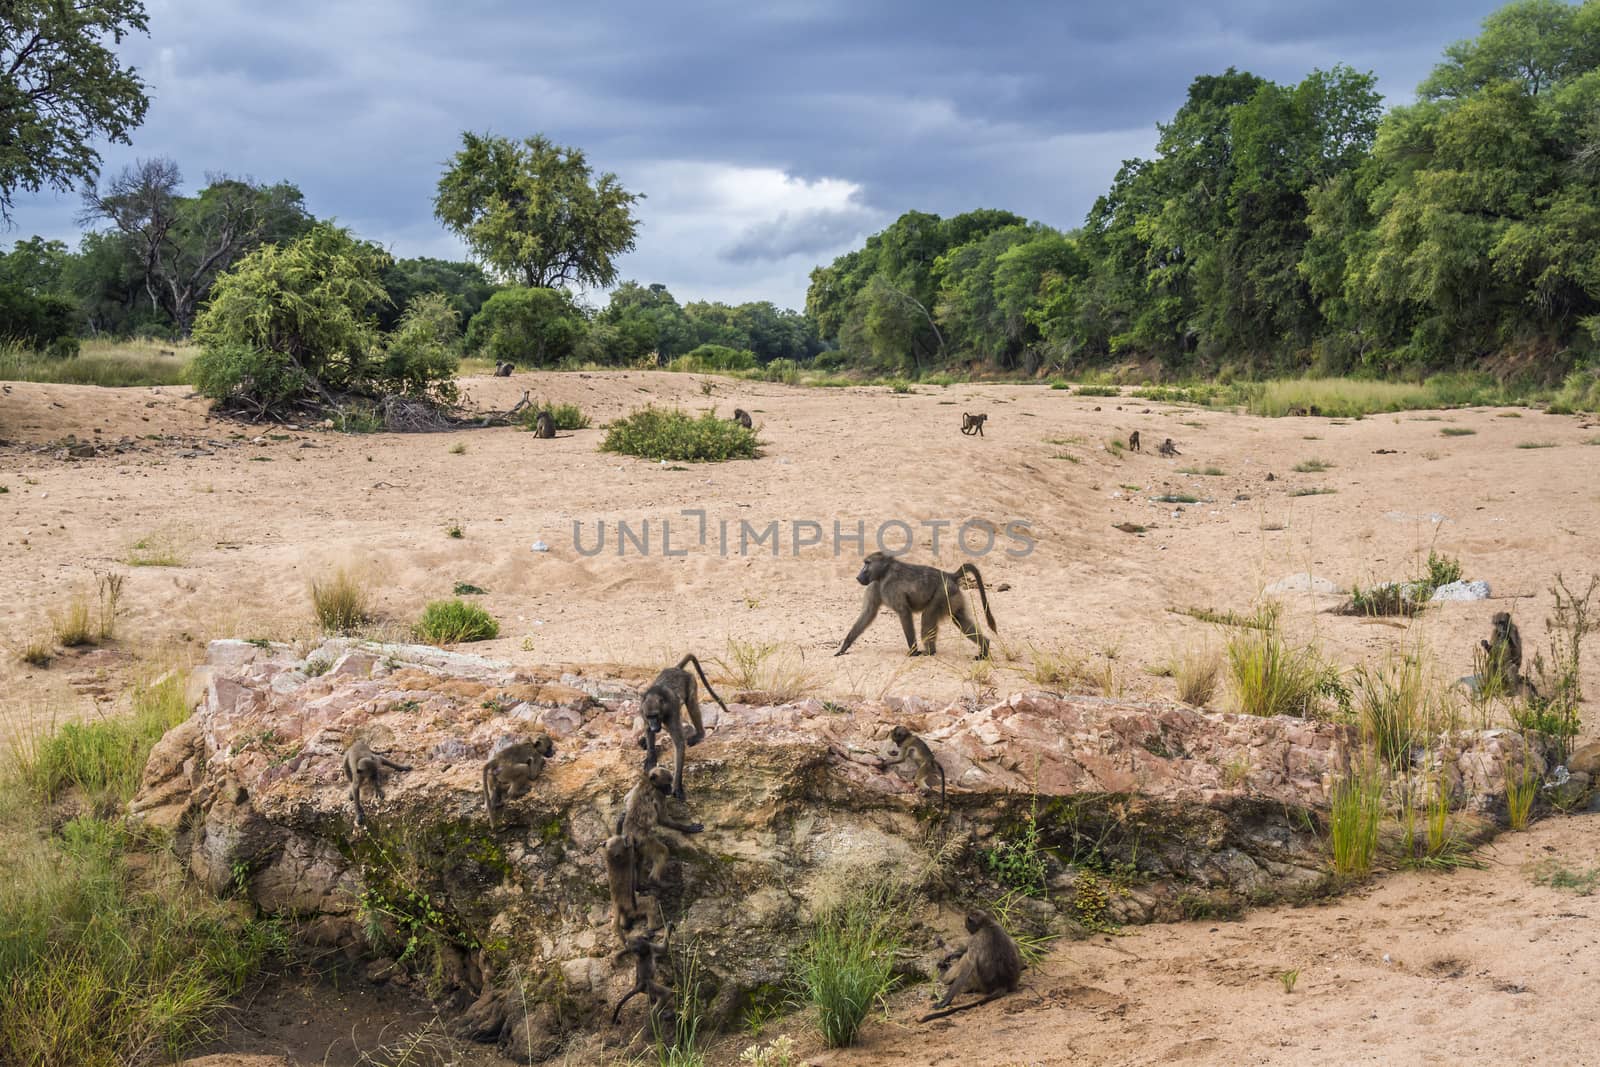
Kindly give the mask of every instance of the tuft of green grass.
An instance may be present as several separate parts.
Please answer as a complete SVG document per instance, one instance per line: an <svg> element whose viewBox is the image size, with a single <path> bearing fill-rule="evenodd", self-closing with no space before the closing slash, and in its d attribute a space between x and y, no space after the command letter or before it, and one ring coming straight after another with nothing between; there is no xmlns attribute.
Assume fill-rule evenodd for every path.
<svg viewBox="0 0 1600 1067"><path fill-rule="evenodd" d="M1342 875L1364 875L1371 870L1378 843L1379 826L1383 812L1383 780L1374 768L1357 768L1336 782L1332 791L1329 821L1330 845L1334 871Z"/></svg>
<svg viewBox="0 0 1600 1067"><path fill-rule="evenodd" d="M591 424L589 417L575 404L545 404L541 400L524 409L521 415L521 423L524 429L533 431L538 414L542 411L550 412L556 430L573 431L588 428Z"/></svg>
<svg viewBox="0 0 1600 1067"><path fill-rule="evenodd" d="M1505 780L1505 790L1509 825L1512 832L1526 829L1541 784L1540 777L1531 767L1521 766L1514 771L1508 765Z"/></svg>
<svg viewBox="0 0 1600 1067"><path fill-rule="evenodd" d="M457 596L472 595L482 595L487 593L487 590L483 588L468 582L459 581L454 584L453 590L453 594Z"/></svg>
<svg viewBox="0 0 1600 1067"><path fill-rule="evenodd" d="M1581 896L1592 895L1600 886L1600 866L1590 867L1586 869L1567 867L1560 859L1544 859L1535 865L1533 879L1536 884L1558 889L1568 889Z"/></svg>
<svg viewBox="0 0 1600 1067"><path fill-rule="evenodd" d="M373 618L369 592L360 579L350 570L341 567L332 576L322 579L313 579L310 584L310 593L315 617L323 633L346 634L357 630Z"/></svg>
<svg viewBox="0 0 1600 1067"><path fill-rule="evenodd" d="M124 560L128 566L139 567L175 567L182 566L184 561L175 535L164 532L145 536L132 543Z"/></svg>
<svg viewBox="0 0 1600 1067"><path fill-rule="evenodd" d="M82 647L93 643L95 634L90 603L86 595L78 593L72 596L60 611L51 613L51 624L55 642L65 648Z"/></svg>
<svg viewBox="0 0 1600 1067"><path fill-rule="evenodd" d="M1190 494L1180 493L1168 493L1152 497L1151 499L1156 502L1182 504L1193 504L1201 502L1199 498Z"/></svg>
<svg viewBox="0 0 1600 1067"><path fill-rule="evenodd" d="M1321 459L1315 458L1303 461L1294 465L1292 470L1299 473L1319 473L1324 472L1332 468L1334 464Z"/></svg>
<svg viewBox="0 0 1600 1067"><path fill-rule="evenodd" d="M1288 715L1305 717L1314 712L1324 696L1341 694L1343 687L1336 670L1325 664L1314 644L1291 648L1275 628L1250 630L1230 636L1227 646L1227 661L1241 713L1262 716Z"/></svg>
<svg viewBox="0 0 1600 1067"><path fill-rule="evenodd" d="M1451 427L1442 427L1439 433L1443 436L1452 437L1457 437L1475 435L1477 430L1464 427Z"/></svg>
<svg viewBox="0 0 1600 1067"><path fill-rule="evenodd" d="M729 419L723 419L708 411L696 417L677 409L667 410L648 406L610 424L600 448L604 451L621 453L649 459L684 462L717 462L740 458L756 458L759 454L759 440L755 431L743 427Z"/></svg>
<svg viewBox="0 0 1600 1067"><path fill-rule="evenodd" d="M1429 741L1428 696L1422 659L1416 655L1397 655L1377 667L1361 665L1355 670L1353 687L1360 721L1365 739L1386 766L1396 770L1409 765L1413 746Z"/></svg>
<svg viewBox="0 0 1600 1067"><path fill-rule="evenodd" d="M1241 615L1231 610L1221 612L1208 608L1186 607L1167 607L1168 612L1183 615L1214 624L1263 630L1276 628L1282 609L1280 602L1268 600L1262 603L1248 615Z"/></svg>
<svg viewBox="0 0 1600 1067"><path fill-rule="evenodd" d="M1552 448L1556 447L1555 442L1549 441L1522 441L1515 446L1519 449L1539 449Z"/></svg>
<svg viewBox="0 0 1600 1067"><path fill-rule="evenodd" d="M432 644L441 645L492 639L499 635L498 623L482 608L457 599L430 602L426 607L416 626L418 636Z"/></svg>
<svg viewBox="0 0 1600 1067"><path fill-rule="evenodd" d="M894 961L899 941L892 924L895 912L879 892L869 892L850 899L820 915L810 937L798 955L797 979L811 1004L816 1007L824 1044L831 1049L852 1044L869 1009L895 986Z"/></svg>
<svg viewBox="0 0 1600 1067"><path fill-rule="evenodd" d="M1320 495L1331 495L1338 491L1333 488L1303 488L1292 490L1288 495L1291 497L1302 497Z"/></svg>
<svg viewBox="0 0 1600 1067"><path fill-rule="evenodd" d="M1187 467L1178 469L1178 473L1201 476L1224 476L1225 472L1220 468L1213 466L1208 466L1203 468Z"/></svg>
<svg viewBox="0 0 1600 1067"><path fill-rule="evenodd" d="M1112 386L1082 385L1078 387L1076 395L1090 397L1113 397L1120 396L1120 388Z"/></svg>
<svg viewBox="0 0 1600 1067"><path fill-rule="evenodd" d="M1297 968L1295 969L1290 969L1280 972L1277 976L1285 994L1292 994L1301 971Z"/></svg>

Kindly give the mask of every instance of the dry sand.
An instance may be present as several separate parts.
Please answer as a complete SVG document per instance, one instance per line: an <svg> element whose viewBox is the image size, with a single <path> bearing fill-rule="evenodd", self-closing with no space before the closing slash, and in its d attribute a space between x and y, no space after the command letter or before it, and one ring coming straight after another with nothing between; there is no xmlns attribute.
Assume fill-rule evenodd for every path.
<svg viewBox="0 0 1600 1067"><path fill-rule="evenodd" d="M825 695L993 696L1028 687L1034 648L1062 653L1129 694L1171 696L1173 682L1154 673L1185 648L1224 641L1226 633L1168 608L1251 609L1271 582L1306 570L1341 587L1415 576L1430 548L1460 558L1469 577L1490 581L1496 600L1438 606L1407 625L1328 614L1337 596L1283 595L1287 627L1347 665L1423 644L1448 678L1471 673L1471 649L1495 610L1512 610L1530 647L1544 644L1551 576L1600 570L1600 448L1584 445L1600 431L1578 418L1488 409L1336 420L1259 418L1125 398L1087 398L1024 385L811 390L662 373L613 372L466 380L466 393L486 410L509 407L521 393L580 405L597 426L543 442L513 427L421 435L352 436L213 420L184 387L120 390L10 383L0 403L0 640L18 642L102 569L128 575L119 644L32 669L7 656L0 668L0 719L11 731L115 706L127 680L158 662L193 658L210 636L311 638L309 580L347 566L367 576L385 624L396 634L461 580L489 590L477 600L501 621L501 637L469 650L519 664L623 664L648 670L688 650L729 659L731 639L778 645L772 660ZM1197 1062L1421 1062L1592 1056L1582 1035L1598 1001L1581 975L1594 948L1590 918L1592 902L1532 889L1520 866L1535 841L1594 863L1593 823L1579 818L1505 840L1506 858L1482 872L1397 877L1331 908L1264 911L1241 925L1160 927L1059 953L1026 997L971 1013L956 1030L873 1032L867 1050L834 1056L838 1063L959 1063L1150 1062L1187 1056ZM1028 522L1032 554L1010 559L1005 536L980 560L1003 643L998 670L974 669L970 646L947 626L936 659L909 660L893 617L881 618L843 659L832 655L859 608L859 546L831 544L833 523L878 525L946 520L939 562L954 568L953 531L965 521ZM602 423L647 402L752 411L766 446L763 459L679 468L598 452ZM111 442L132 437L134 452L72 461L35 448L68 435ZM146 538L171 546L181 566L126 567L131 545ZM779 523L780 550L737 551L738 524ZM650 554L616 552L614 523L651 521ZM792 552L795 520L821 523L827 543ZM574 521L590 547L601 519L609 526L606 551L588 558L574 550ZM962 410L990 413L982 439L957 433ZM1470 961L1459 979L1432 975L1427 966L1446 955ZM1105 444L1140 429L1145 453L1116 455ZM1301 988L1285 998L1271 973L1301 965ZM713 536L704 548L683 508L704 508ZM1019 1042L958 1047L979 1030ZM930 530L919 527L912 559L930 561ZM1156 493L1190 493L1201 504L1155 504ZM1153 448L1169 436L1184 455L1163 460ZM662 554L661 521L671 525L675 557ZM1332 464L1321 474L1291 470L1310 458ZM715 546L721 520L732 530L728 555ZM1140 536L1112 528L1127 521L1151 527ZM1533 992L1495 992L1500 980Z"/></svg>

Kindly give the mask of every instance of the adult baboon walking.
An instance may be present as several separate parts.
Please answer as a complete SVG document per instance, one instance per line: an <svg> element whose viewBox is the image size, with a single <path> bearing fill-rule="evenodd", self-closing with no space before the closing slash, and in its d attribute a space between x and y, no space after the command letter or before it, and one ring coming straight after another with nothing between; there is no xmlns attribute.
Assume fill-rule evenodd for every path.
<svg viewBox="0 0 1600 1067"><path fill-rule="evenodd" d="M835 654L843 655L876 617L882 607L887 606L899 616L911 655L935 655L938 626L946 616L952 618L963 634L979 646L978 658L989 658L989 642L972 617L960 585L961 578L969 574L975 581L990 631L997 631L981 575L974 563L966 563L952 572L944 572L935 567L905 563L884 552L874 552L866 557L857 578L857 582L867 587L860 615ZM913 621L913 613L921 615L921 647Z"/></svg>
<svg viewBox="0 0 1600 1067"><path fill-rule="evenodd" d="M965 435L984 435L983 427L988 417L987 414L979 414L963 413L961 432Z"/></svg>

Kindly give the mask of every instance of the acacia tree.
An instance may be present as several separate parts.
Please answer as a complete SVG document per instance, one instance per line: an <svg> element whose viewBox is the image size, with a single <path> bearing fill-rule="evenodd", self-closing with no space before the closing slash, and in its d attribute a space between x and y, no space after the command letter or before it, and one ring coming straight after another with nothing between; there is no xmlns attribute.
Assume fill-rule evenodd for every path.
<svg viewBox="0 0 1600 1067"><path fill-rule="evenodd" d="M101 156L89 143L97 136L128 144L130 130L142 123L148 104L144 83L133 67L124 66L107 43L119 43L130 31L147 32L143 0L9 0L0 4L0 218L9 221L13 193L19 189L36 193L47 186L64 192L97 176Z"/></svg>
<svg viewBox="0 0 1600 1067"><path fill-rule="evenodd" d="M264 242L289 240L305 232L311 226L299 189L288 182L266 187L222 175L210 176L210 184L191 199L180 195L181 174L175 161L163 158L140 161L124 170L102 191L92 186L85 191L81 223L107 219L125 236L138 261L150 302L167 313L180 333L187 335L193 325L196 309L209 292L214 280L253 248Z"/></svg>
<svg viewBox="0 0 1600 1067"><path fill-rule="evenodd" d="M462 238L489 269L530 287L549 288L573 284L603 288L617 279L614 257L633 249L637 223L630 207L642 196L626 191L612 172L594 176L581 150L556 145L540 134L521 141L465 132L462 146L437 184L435 217Z"/></svg>

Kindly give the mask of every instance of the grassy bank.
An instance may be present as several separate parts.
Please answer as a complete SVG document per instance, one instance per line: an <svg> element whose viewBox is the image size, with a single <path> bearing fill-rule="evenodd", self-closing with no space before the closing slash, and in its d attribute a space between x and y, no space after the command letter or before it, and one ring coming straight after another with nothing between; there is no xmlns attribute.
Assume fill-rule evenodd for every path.
<svg viewBox="0 0 1600 1067"><path fill-rule="evenodd" d="M63 360L39 355L16 345L0 344L0 380L117 387L188 384L189 365L193 352L186 346L166 342L138 341L91 341L83 341L78 355Z"/></svg>
<svg viewBox="0 0 1600 1067"><path fill-rule="evenodd" d="M209 1020L283 943L278 926L250 919L189 883L157 837L125 821L123 811L139 780L150 749L165 729L187 716L181 676L137 689L131 715L12 738L0 767L0 845L7 857L8 876L0 880L0 1062L31 1067L109 1065L172 1059L209 1033Z"/></svg>

